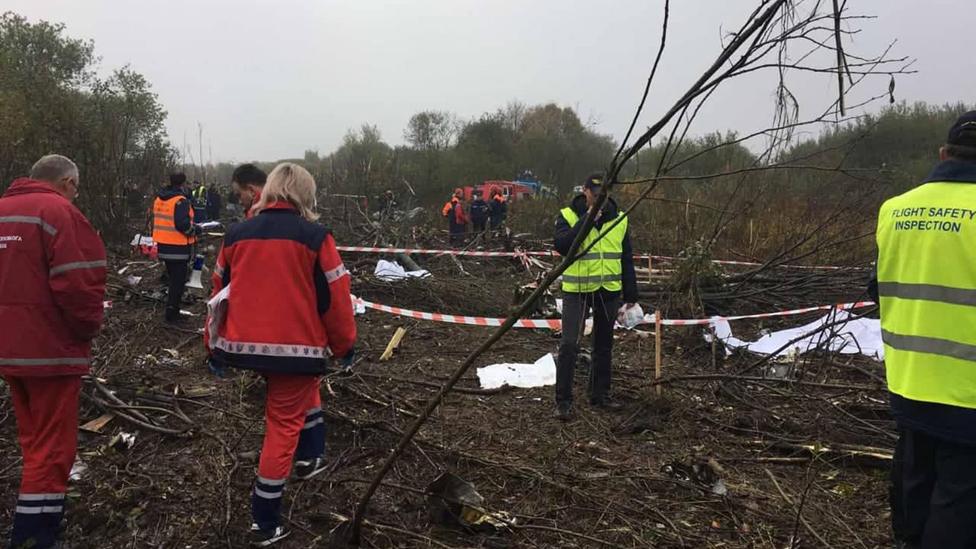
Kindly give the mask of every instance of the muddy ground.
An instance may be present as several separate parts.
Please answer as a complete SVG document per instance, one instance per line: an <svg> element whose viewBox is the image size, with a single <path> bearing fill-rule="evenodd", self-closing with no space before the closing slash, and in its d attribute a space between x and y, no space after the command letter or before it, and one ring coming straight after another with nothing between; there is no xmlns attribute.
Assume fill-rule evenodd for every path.
<svg viewBox="0 0 976 549"><path fill-rule="evenodd" d="M701 338L700 328L673 328L664 333L665 380L660 398L653 387L653 337L622 331L616 339L614 392L626 407L620 414L596 411L585 403L585 365L577 372L577 419L565 424L552 420L552 388L481 391L473 369L424 427L373 498L364 532L363 547L770 547L884 547L889 543L886 480L894 427L886 407L882 366L867 359L822 354L797 359L788 379L764 377L769 369L755 355L737 354L725 359ZM80 431L79 455L85 469L70 486L66 539L71 547L244 547L249 523L249 494L263 431L263 381L247 373L216 380L207 370L199 334L204 306L200 299L185 308L194 313L184 331L174 331L162 323L157 267L120 249L113 255L106 326L96 345L93 378L84 384L82 423L114 411L120 413L97 433ZM287 486L283 515L294 534L281 548L322 546L352 508L398 437L469 352L488 337L491 329L424 322L371 311L359 317L359 359L352 374L334 373L322 380L330 470L319 478ZM390 285L371 278L375 255L345 254L345 262L354 268L354 293L377 302L435 312L500 315L510 308L515 287L534 278L517 259L415 258L434 274L431 279ZM445 470L474 483L487 510L507 513L515 522L510 528L464 531L431 522L424 488ZM6 389L0 391L0 524L9 526L19 475L15 422ZM476 363L531 362L556 349L559 338L549 331L515 330ZM748 336L763 328L798 325L817 315L765 323L737 322L734 329ZM408 333L391 361L378 361L395 328L403 326ZM118 436L124 432L135 436L130 447ZM143 277L134 287L125 280L130 274Z"/></svg>

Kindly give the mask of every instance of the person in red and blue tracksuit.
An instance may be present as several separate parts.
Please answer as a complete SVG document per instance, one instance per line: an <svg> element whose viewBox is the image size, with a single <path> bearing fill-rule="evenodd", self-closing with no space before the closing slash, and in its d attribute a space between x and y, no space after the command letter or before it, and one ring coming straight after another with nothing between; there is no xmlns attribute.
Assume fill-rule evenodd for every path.
<svg viewBox="0 0 976 549"><path fill-rule="evenodd" d="M350 277L336 249L330 230L314 222L315 181L306 170L292 163L282 163L271 172L254 209L254 217L228 230L212 276L214 297L229 285L227 315L219 327L214 341L205 333L208 349L212 349L212 368L219 370L225 366L259 372L265 377L267 385L265 436L252 497L252 546L265 547L289 535L278 520L283 491L294 462L294 477L308 479L324 470L325 433L319 384L331 354L347 367L352 363L356 333L350 289Z"/></svg>
<svg viewBox="0 0 976 549"><path fill-rule="evenodd" d="M29 178L16 179L0 200L0 373L9 388L16 417L18 438L23 454L23 473L14 515L10 548L43 549L56 545L62 519L67 482L76 454L81 377L89 372L91 341L101 329L106 276L106 257L103 243L83 214L72 203L79 188L79 170L71 160L57 154L42 157L33 167Z"/></svg>

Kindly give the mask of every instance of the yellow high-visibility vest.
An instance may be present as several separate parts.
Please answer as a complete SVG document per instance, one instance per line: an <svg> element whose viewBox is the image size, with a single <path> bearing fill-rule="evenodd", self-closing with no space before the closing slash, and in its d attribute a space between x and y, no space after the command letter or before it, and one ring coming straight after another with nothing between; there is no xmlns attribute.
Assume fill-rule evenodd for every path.
<svg viewBox="0 0 976 549"><path fill-rule="evenodd" d="M593 227L584 240L580 250L589 250L584 256L572 264L562 275L562 291L572 293L585 293L597 291L602 288L611 291L620 291L622 287L622 265L623 241L627 231L628 219L623 213L617 213L623 220L605 219L601 228ZM571 207L561 209L561 214L571 227L579 221L579 217ZM592 248L589 246L596 241Z"/></svg>
<svg viewBox="0 0 976 549"><path fill-rule="evenodd" d="M890 391L908 399L976 409L976 184L955 182L929 182L885 202L880 209L876 236L879 250L878 273L882 335L884 341L886 373Z"/></svg>

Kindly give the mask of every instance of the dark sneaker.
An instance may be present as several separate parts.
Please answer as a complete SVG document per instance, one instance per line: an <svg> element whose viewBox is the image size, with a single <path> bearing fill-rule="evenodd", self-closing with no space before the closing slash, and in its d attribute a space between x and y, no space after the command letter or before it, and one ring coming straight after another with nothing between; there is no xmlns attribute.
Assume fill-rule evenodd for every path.
<svg viewBox="0 0 976 549"><path fill-rule="evenodd" d="M257 524L252 524L250 531L250 545L253 547L268 547L288 537L291 533L283 527L279 526L265 530L260 529Z"/></svg>
<svg viewBox="0 0 976 549"><path fill-rule="evenodd" d="M306 461L295 461L294 476L300 480L307 480L325 471L328 466L326 460L321 457Z"/></svg>
<svg viewBox="0 0 976 549"><path fill-rule="evenodd" d="M590 400L591 405L602 410L610 412L618 412L624 409L624 405L608 397Z"/></svg>
<svg viewBox="0 0 976 549"><path fill-rule="evenodd" d="M571 403L557 403L555 411L553 415L554 418L561 421L569 421L573 416Z"/></svg>

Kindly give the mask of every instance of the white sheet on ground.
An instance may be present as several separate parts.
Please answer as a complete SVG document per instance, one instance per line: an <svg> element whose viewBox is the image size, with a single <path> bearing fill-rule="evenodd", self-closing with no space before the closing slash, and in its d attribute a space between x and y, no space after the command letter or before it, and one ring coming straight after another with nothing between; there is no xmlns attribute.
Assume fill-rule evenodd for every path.
<svg viewBox="0 0 976 549"><path fill-rule="evenodd" d="M754 353L766 355L779 351L776 356L802 353L819 348L825 348L843 354L855 354L859 353L879 361L884 360L884 351L879 320L853 316L849 311L842 310L830 313L811 323L798 327L769 333L752 342L745 341L733 336L729 321L717 319L712 322L717 338L724 343L728 353L731 349L742 348ZM826 324L831 324L836 322L841 322L823 330L819 330ZM706 340L710 342L710 336L706 333ZM794 339L798 340L789 344ZM788 344L786 348L779 350Z"/></svg>
<svg viewBox="0 0 976 549"><path fill-rule="evenodd" d="M485 389L494 389L506 385L522 388L549 386L555 384L556 368L554 356L550 352L532 364L496 364L476 369L481 387Z"/></svg>
<svg viewBox="0 0 976 549"><path fill-rule="evenodd" d="M431 276L428 270L406 271L399 263L380 259L377 263L374 274L382 280L389 281L398 280L410 277L424 277Z"/></svg>

